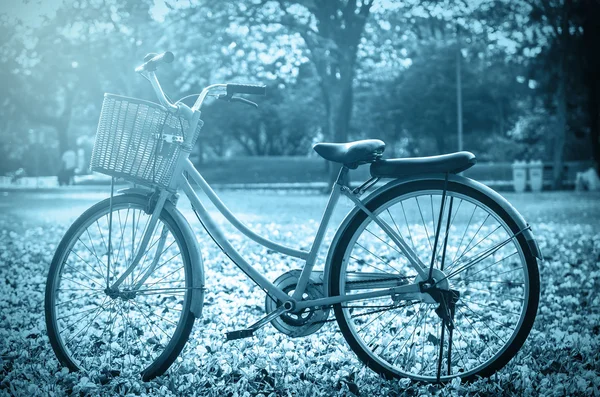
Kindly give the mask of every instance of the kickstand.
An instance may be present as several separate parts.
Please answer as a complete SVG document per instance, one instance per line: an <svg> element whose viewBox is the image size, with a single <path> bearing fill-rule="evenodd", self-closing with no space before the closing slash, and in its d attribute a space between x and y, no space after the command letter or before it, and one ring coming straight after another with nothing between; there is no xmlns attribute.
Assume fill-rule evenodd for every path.
<svg viewBox="0 0 600 397"><path fill-rule="evenodd" d="M239 339L246 338L253 336L254 332L261 328L285 312L289 311L290 309L285 307L285 304L280 306L272 312L268 314L264 317L255 323L245 329L227 332L226 333L226 339L227 341Z"/></svg>

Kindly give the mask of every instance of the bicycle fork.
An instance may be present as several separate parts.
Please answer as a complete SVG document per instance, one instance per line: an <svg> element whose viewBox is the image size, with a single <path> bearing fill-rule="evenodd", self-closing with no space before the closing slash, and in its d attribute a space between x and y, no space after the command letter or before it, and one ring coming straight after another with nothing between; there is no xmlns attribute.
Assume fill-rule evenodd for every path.
<svg viewBox="0 0 600 397"><path fill-rule="evenodd" d="M167 198L171 193L165 190L159 193L158 197L142 239L138 247L138 249L131 263L124 272L113 284L107 288L111 291L118 291L119 287L125 280L135 269L143 257L150 240L153 235L161 213ZM159 239L157 243L156 253L150 265L141 278L133 287L133 291L137 290L147 279L153 272L159 260L165 244L168 231L164 224L161 230ZM110 261L107 266L110 268Z"/></svg>

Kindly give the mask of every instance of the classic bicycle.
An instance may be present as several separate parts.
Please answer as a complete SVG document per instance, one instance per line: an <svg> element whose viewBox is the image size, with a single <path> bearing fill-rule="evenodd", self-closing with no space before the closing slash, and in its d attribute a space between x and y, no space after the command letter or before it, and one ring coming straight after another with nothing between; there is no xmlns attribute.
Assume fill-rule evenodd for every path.
<svg viewBox="0 0 600 397"><path fill-rule="evenodd" d="M227 340L250 337L268 323L290 337L307 336L319 330L327 322L336 320L344 338L361 361L384 377L408 377L418 381L443 382L458 376L467 381L492 374L502 368L521 348L533 325L539 298L538 260L542 257L529 225L513 207L495 191L458 173L476 164L475 156L468 151L423 158L382 159L385 143L374 139L345 143L318 143L313 148L321 157L342 165L309 252L284 246L256 234L231 213L188 159L202 126L201 107L207 97L256 105L238 94L265 95L264 85L216 84L204 88L191 108L180 101L171 102L162 90L155 72L159 64L173 61L172 53L149 54L136 70L151 82L160 104L105 93L91 164L91 169L144 186L125 189L109 197L86 210L69 229L57 248L48 276L45 297L45 314L49 340L59 361L71 370L127 375L140 374L145 381L165 373L186 344L196 318L201 318L205 288L202 257L193 230L177 208L178 191L186 195L204 228L219 247L252 281L265 291L265 316L252 325L226 333ZM196 195L191 183L196 183L227 220L244 235L271 250L305 261L302 269L291 269L271 282L236 251ZM322 271L314 270L318 251L339 196L345 196L355 204L337 230ZM353 189L345 182L348 171L369 164L371 178ZM381 179L388 180L382 187L374 186Z"/></svg>

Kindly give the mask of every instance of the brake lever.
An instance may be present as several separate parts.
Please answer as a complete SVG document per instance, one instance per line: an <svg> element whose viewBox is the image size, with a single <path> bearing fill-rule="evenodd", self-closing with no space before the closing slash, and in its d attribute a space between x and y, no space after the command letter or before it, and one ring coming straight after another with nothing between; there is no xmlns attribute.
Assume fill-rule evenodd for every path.
<svg viewBox="0 0 600 397"><path fill-rule="evenodd" d="M221 100L224 100L230 102L239 102L243 104L249 105L254 107L257 108L259 107L257 103L251 101L244 98L238 97L233 97L226 94L222 94L217 97L217 98Z"/></svg>
<svg viewBox="0 0 600 397"><path fill-rule="evenodd" d="M238 97L233 97L229 100L232 102L238 102L258 108L258 104L244 98Z"/></svg>

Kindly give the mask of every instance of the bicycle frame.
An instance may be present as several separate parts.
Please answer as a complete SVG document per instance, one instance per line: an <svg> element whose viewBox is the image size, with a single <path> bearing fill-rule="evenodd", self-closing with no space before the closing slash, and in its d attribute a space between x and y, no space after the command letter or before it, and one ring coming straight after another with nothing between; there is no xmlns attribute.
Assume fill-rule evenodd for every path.
<svg viewBox="0 0 600 397"><path fill-rule="evenodd" d="M421 298L420 286L416 284L390 286L388 281L376 285L380 290L341 296L302 301L301 299L309 282L329 222L341 194L346 196L384 230L407 258L410 264L423 279L427 278L427 266L421 262L417 255L393 228L366 208L359 198L360 194L355 193L342 182L349 168L343 166L337 180L333 187L310 251L307 252L278 244L255 233L235 217L200 174L188 158L192 146L185 142L177 162L173 179L168 189L162 190L158 196L148 227L136 255L127 269L108 289L117 290L120 284L133 272L148 244L157 223L160 212L169 196L181 189L190 201L202 224L218 246L242 271L268 294L287 305L287 310L293 309L297 310L317 306L327 306L345 302L391 295L407 295L406 298ZM291 297L267 279L249 263L243 257L229 242L220 228L212 218L193 189L188 178L197 184L219 211L236 229L259 244L285 255L305 260L298 283ZM174 112L181 110L193 119L189 130L194 131L199 118L201 105L211 89L222 89L227 86L223 84L210 85L204 89L191 109L182 104L172 104L165 96L154 72L143 72L151 83L161 103ZM152 264L141 280L145 280L154 268ZM139 289L140 282L134 287Z"/></svg>
<svg viewBox="0 0 600 397"><path fill-rule="evenodd" d="M297 309L313 306L329 305L346 301L377 297L392 294L419 292L419 285L409 286L401 286L385 290L353 295L349 297L334 298L330 297L303 302L299 302L306 288L316 261L317 254L323 241L324 235L338 200L341 194L351 195L348 188L338 182L334 185L311 248L309 252L296 250L276 243L256 234L249 229L234 216L220 200L212 189L188 159L184 166L184 170L194 182L198 184L201 189L222 214L241 232L256 242L279 253L305 260L299 281L294 293L291 298ZM183 178L182 189L198 213L200 219L207 231L227 256L231 258L237 266L257 284L282 302L290 300L289 296L274 285L244 259L225 237L221 230L204 207L187 179ZM407 250L407 256L415 258L414 252L404 243ZM389 228L389 226L380 220L371 213L370 216ZM425 274L422 265L417 265L418 271ZM395 236L394 240L404 241L400 236ZM340 176L345 171L341 170Z"/></svg>
<svg viewBox="0 0 600 397"><path fill-rule="evenodd" d="M340 182L347 168L343 167L330 195L310 251L297 250L271 241L255 233L235 217L212 189L188 158L184 158L177 184L190 201L202 224L218 246L244 273L271 296L282 302L291 302L291 307L298 310L318 306L327 306L340 303L390 295L396 296L406 294L406 299L420 297L420 288L418 284L387 286L386 282L381 282L380 290L341 296L302 301L301 298L308 284L316 262L317 254L321 246L333 212L341 194L348 197L383 229L387 232L415 269L422 276L427 278L427 268L404 240L384 221L368 210L350 189ZM297 287L291 297L272 283L250 264L243 257L230 243L219 226L213 219L202 203L192 187L188 178L195 182L224 217L239 231L261 245L285 255L305 260ZM153 227L147 230L148 239L144 238L137 254L144 251L157 220L162 206L170 192L164 190L159 196L150 222ZM110 287L114 290L132 272L137 264L133 262L120 279Z"/></svg>

